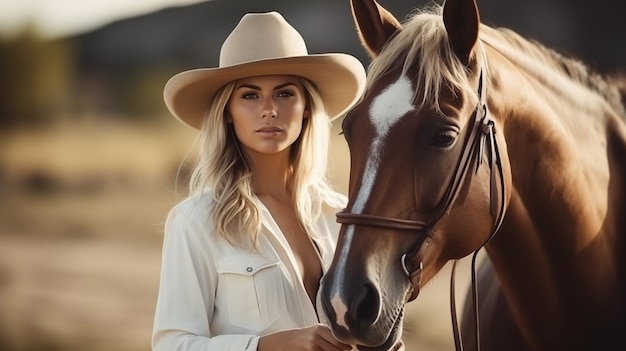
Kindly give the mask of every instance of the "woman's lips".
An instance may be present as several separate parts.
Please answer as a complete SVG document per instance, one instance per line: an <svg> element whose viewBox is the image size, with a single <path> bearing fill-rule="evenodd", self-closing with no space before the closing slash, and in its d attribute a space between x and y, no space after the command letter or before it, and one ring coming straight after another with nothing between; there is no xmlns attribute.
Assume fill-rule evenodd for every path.
<svg viewBox="0 0 626 351"><path fill-rule="evenodd" d="M276 126L264 126L256 130L256 133L262 135L271 136L276 135L282 132L282 129Z"/></svg>

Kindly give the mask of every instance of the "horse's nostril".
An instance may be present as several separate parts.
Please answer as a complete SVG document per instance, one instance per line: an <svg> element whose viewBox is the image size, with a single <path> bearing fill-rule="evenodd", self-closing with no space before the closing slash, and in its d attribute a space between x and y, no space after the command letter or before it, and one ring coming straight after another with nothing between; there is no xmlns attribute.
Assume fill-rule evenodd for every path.
<svg viewBox="0 0 626 351"><path fill-rule="evenodd" d="M361 329L365 329L372 325L378 318L380 307L380 296L377 290L371 283L367 284L364 284L359 291L357 291L352 302L351 301L349 313L352 319Z"/></svg>

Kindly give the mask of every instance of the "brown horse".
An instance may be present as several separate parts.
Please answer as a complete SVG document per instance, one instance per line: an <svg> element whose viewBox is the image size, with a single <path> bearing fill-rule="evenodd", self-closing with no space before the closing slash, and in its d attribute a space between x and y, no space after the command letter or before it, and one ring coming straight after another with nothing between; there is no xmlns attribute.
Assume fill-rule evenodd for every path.
<svg viewBox="0 0 626 351"><path fill-rule="evenodd" d="M475 0L447 0L443 6L433 5L415 12L402 23L373 0L352 1L352 10L362 43L371 55L367 89L361 102L345 117L342 128L351 153L348 207L337 216L342 225L335 258L322 283L321 302L335 336L364 350L400 349L405 304L417 297L419 290L448 262L476 252L484 246L489 260L479 271L480 347L484 350L626 350L620 327L626 323L626 83L594 73L586 65L504 29L497 29L481 24ZM457 348L479 346L456 341Z"/></svg>

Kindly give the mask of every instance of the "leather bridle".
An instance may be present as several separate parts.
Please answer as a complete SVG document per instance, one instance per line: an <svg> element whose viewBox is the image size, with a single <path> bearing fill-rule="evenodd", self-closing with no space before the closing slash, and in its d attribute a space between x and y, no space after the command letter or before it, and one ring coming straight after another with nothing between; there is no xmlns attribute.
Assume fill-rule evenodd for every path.
<svg viewBox="0 0 626 351"><path fill-rule="evenodd" d="M395 230L414 231L421 234L419 239L413 249L401 256L401 265L412 287L408 301L415 299L419 292L419 287L422 269L421 261L412 269L407 268L407 261L414 262L422 245L427 237L432 237L435 233L435 229L440 220L449 213L467 177L472 161L476 160L476 173L483 163L483 154L487 149L490 171L490 213L495 219L491 234L483 246L493 237L498 230L504 217L506 193L504 177L499 149L495 135L495 124L489 114L486 102L486 56L483 54L483 68L481 68L478 90L479 101L468 126L472 128L465 139L462 151L451 180L434 216L427 221L394 218L370 214L350 213L345 209L337 214L337 221L343 225L356 225L376 227ZM451 290L450 303L456 350L463 350L457 319L454 294L454 272L456 265L455 261L451 277ZM479 324L477 290L475 272L476 255L482 246L474 252L472 263L472 288L474 307L476 342L476 349L480 350L479 337ZM498 197L497 176L499 176L501 192Z"/></svg>

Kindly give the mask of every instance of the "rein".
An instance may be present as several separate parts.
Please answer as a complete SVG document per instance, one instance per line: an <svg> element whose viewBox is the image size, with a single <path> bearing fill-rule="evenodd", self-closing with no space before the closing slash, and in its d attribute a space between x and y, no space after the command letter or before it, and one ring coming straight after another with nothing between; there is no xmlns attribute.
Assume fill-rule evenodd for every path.
<svg viewBox="0 0 626 351"><path fill-rule="evenodd" d="M490 172L490 213L496 220L491 234L485 243L473 253L471 265L472 275L471 279L476 342L476 350L480 350L479 333L478 297L475 268L477 253L497 232L504 218L506 193L500 154L495 135L495 122L490 118L486 102L486 67L484 63L480 73L478 92L479 102L473 114L473 125L464 142L462 152L454 172L454 176L449 184L443 199L434 216L427 222L366 214L350 213L346 209L336 214L338 223L349 225L358 225L400 230L414 231L421 234L415 248L401 256L401 265L405 274L411 283L411 294L408 301L415 299L419 292L419 287L422 269L421 260L413 270L407 269L406 260L413 261L426 238L434 236L434 229L443 216L449 214L453 205L468 174L472 161L476 158L476 173L483 163L483 154L487 147ZM463 350L456 312L454 277L456 265L456 259L452 268L450 288L450 299L451 315L455 345L457 351ZM496 175L500 178L501 198L498 198Z"/></svg>

